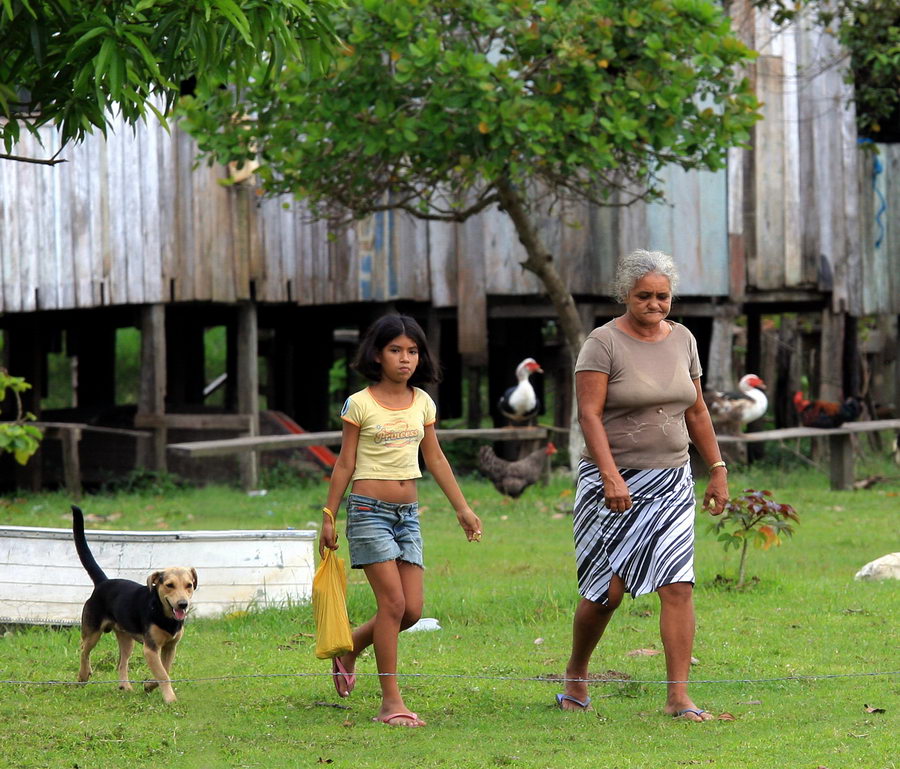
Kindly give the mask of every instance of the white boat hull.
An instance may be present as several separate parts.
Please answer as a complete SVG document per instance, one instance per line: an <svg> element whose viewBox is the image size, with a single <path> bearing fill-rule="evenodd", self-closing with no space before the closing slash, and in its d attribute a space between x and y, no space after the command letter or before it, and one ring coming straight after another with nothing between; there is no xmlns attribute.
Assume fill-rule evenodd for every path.
<svg viewBox="0 0 900 769"><path fill-rule="evenodd" d="M145 583L150 573L172 565L194 567L198 574L198 586L190 616L214 617L240 610L277 607L310 601L314 567L314 545L318 533L311 530L239 530L163 532L87 530L86 539L96 560L109 578L123 578ZM82 606L94 587L76 555L71 529L0 526L0 624L80 624Z"/></svg>

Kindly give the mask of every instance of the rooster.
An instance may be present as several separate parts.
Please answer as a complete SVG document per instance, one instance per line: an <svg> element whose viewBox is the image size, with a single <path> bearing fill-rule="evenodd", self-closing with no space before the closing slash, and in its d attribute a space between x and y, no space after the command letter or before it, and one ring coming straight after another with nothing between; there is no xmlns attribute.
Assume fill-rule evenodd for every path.
<svg viewBox="0 0 900 769"><path fill-rule="evenodd" d="M739 432L741 425L754 421L764 415L768 407L768 400L763 390L766 389L763 380L755 374L746 374L738 383L739 392L704 391L703 396L714 424L725 432L735 433Z"/></svg>
<svg viewBox="0 0 900 769"><path fill-rule="evenodd" d="M855 420L862 414L862 403L860 399L850 396L841 403L818 400L811 401L804 398L802 391L797 391L793 397L793 403L803 426L817 428L828 428L837 427L846 422Z"/></svg>
<svg viewBox="0 0 900 769"><path fill-rule="evenodd" d="M497 456L490 445L482 446L479 453L479 471L489 479L500 493L517 499L526 488L539 480L549 465L550 457L558 451L551 441L545 447L540 448L518 460L510 461Z"/></svg>

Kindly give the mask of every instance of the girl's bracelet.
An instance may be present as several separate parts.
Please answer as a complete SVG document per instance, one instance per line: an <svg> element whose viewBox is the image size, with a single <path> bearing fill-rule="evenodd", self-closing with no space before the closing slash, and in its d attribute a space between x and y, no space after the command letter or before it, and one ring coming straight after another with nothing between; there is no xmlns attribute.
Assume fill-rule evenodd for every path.
<svg viewBox="0 0 900 769"><path fill-rule="evenodd" d="M710 472L714 469L720 467L727 469L727 465L724 461L720 460L720 461L715 462L709 466L708 471Z"/></svg>

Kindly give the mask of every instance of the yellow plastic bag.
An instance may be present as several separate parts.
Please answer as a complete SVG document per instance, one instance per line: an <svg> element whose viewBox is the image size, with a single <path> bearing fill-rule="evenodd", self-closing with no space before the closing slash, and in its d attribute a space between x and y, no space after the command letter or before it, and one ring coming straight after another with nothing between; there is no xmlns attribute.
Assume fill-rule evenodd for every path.
<svg viewBox="0 0 900 769"><path fill-rule="evenodd" d="M334 551L327 549L313 578L312 600L316 630L316 643L315 654L317 658L324 659L341 655L352 650L353 644L350 625L346 605L346 576L343 559L337 557Z"/></svg>

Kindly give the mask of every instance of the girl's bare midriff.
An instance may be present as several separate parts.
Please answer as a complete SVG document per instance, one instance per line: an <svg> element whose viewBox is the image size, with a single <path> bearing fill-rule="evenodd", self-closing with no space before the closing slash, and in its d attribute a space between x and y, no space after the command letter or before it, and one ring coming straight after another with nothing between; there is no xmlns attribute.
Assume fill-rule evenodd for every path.
<svg viewBox="0 0 900 769"><path fill-rule="evenodd" d="M361 479L353 483L351 493L376 499L386 502L398 504L407 504L417 501L416 484L416 479L397 480Z"/></svg>

